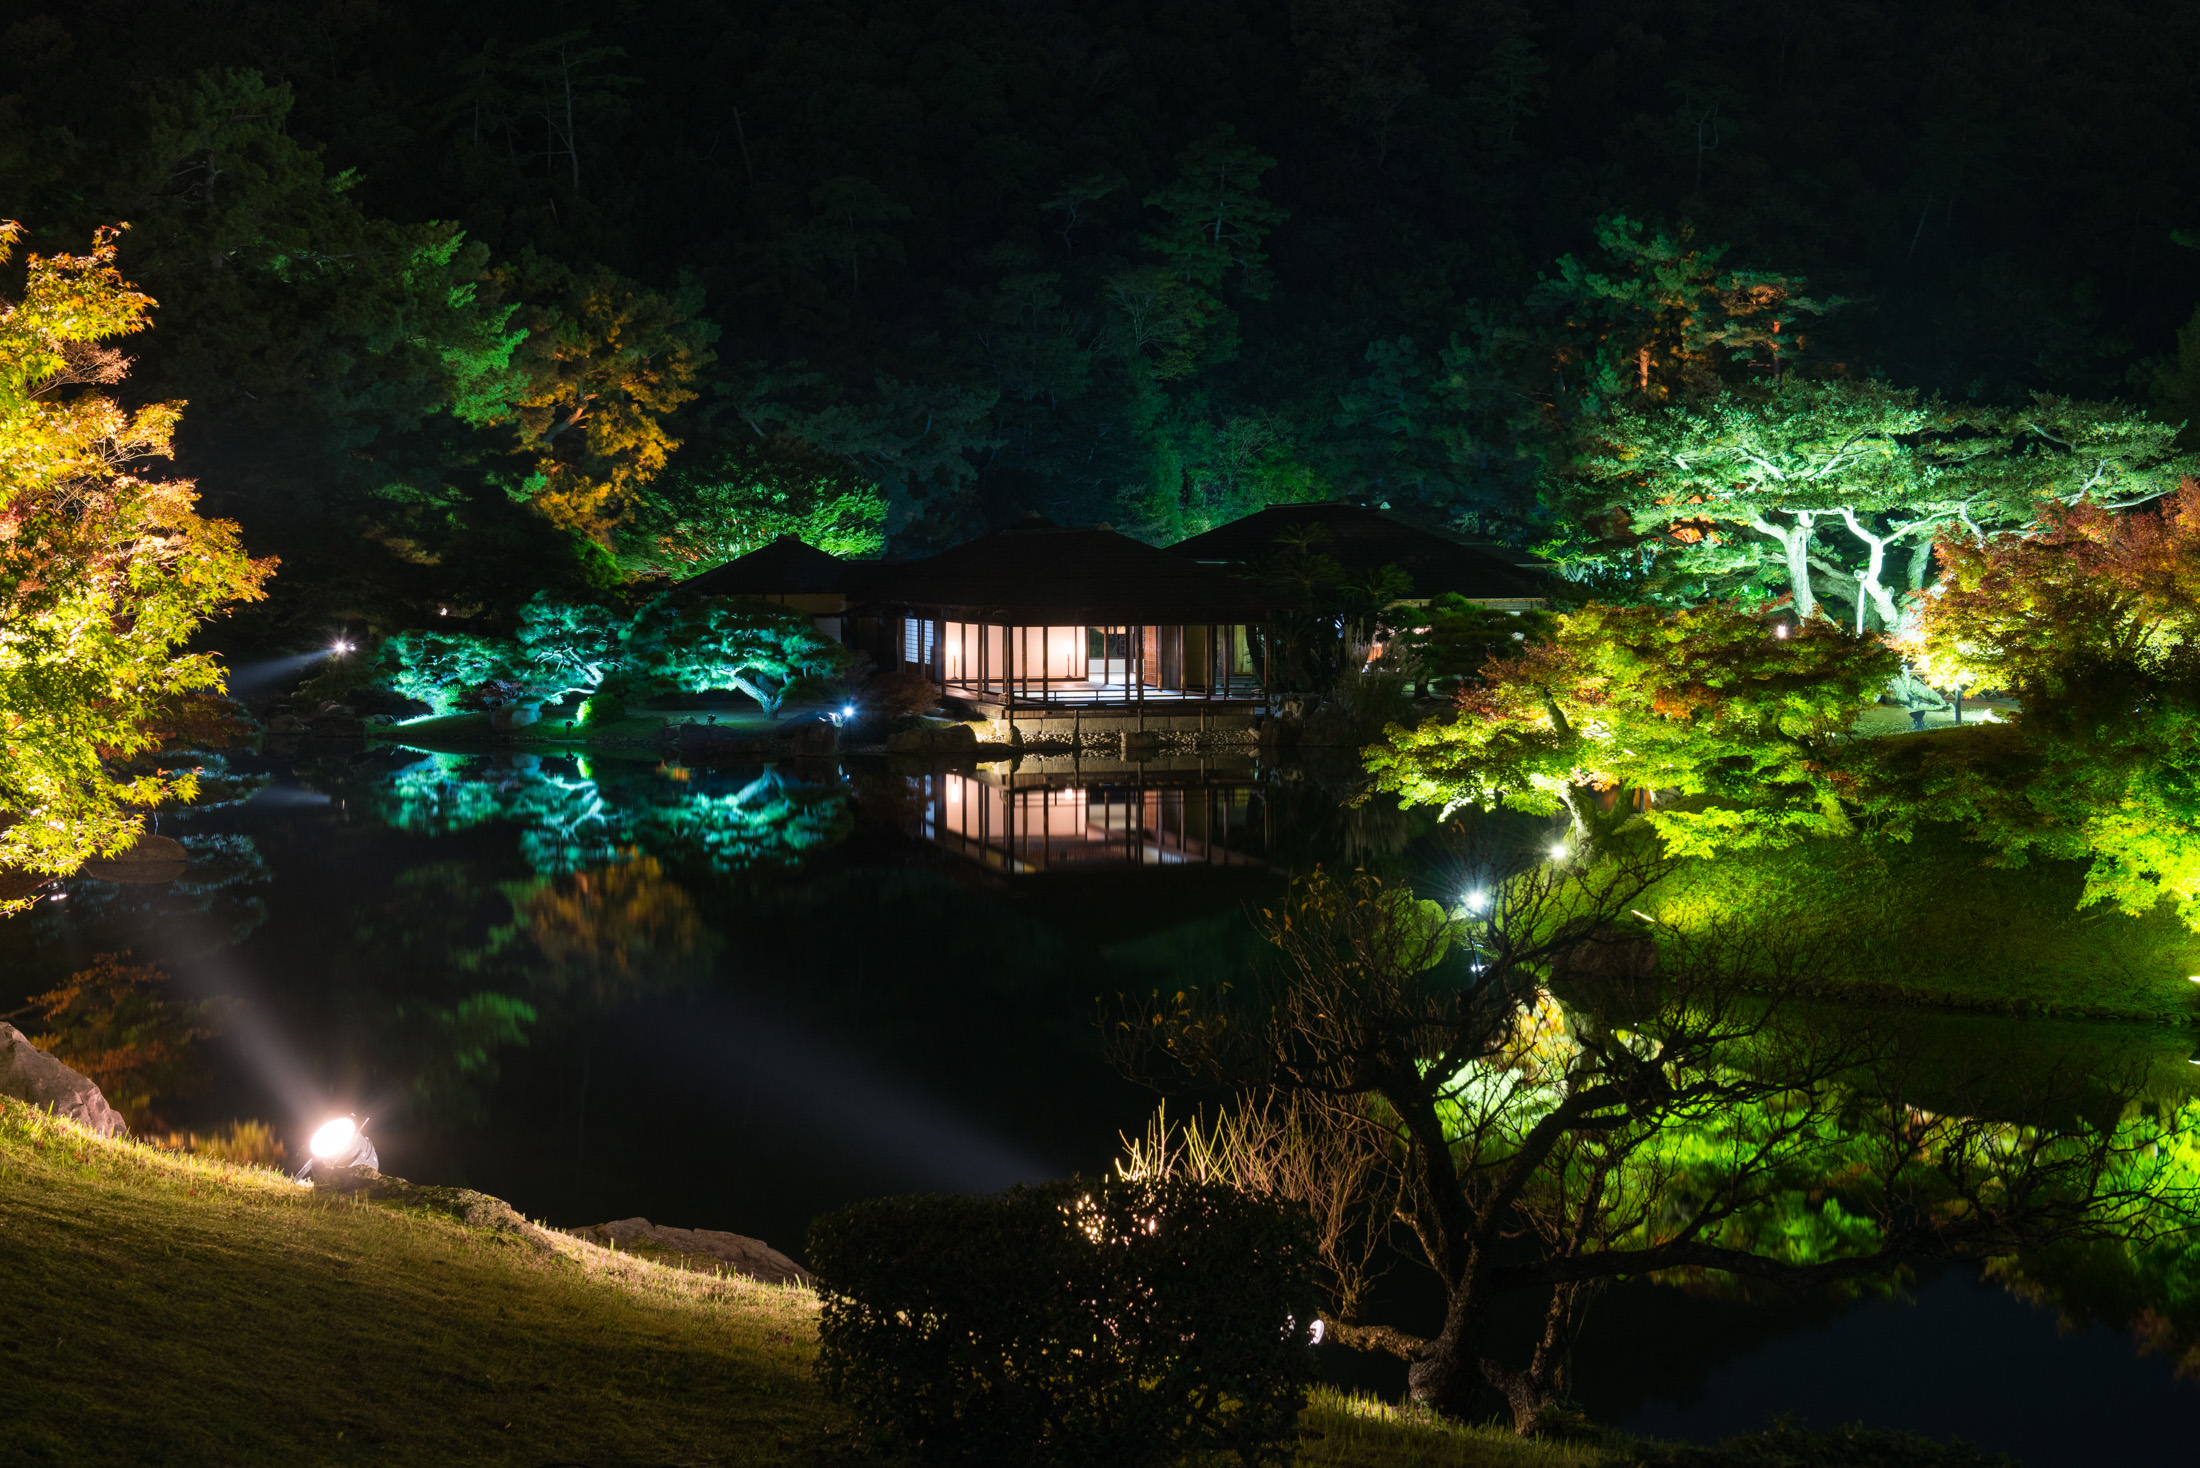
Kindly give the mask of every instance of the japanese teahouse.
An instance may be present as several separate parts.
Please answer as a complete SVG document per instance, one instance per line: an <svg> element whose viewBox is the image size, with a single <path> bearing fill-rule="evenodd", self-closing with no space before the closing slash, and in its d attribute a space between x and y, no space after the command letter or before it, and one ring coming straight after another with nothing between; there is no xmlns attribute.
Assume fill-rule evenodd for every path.
<svg viewBox="0 0 2200 1468"><path fill-rule="evenodd" d="M868 563L846 561L809 546L789 533L762 547L687 580L677 589L694 595L733 597L767 601L811 615L821 631L838 640L844 636L843 618L859 583L874 567Z"/></svg>
<svg viewBox="0 0 2200 1468"><path fill-rule="evenodd" d="M869 649L882 665L924 668L946 697L962 700L1013 727L1019 718L1102 709L1133 715L1143 727L1149 712L1248 711L1262 699L1265 682L1251 629L1263 612L1249 583L1225 571L1148 546L1106 528L1066 529L1034 514L1012 526L922 560L871 565L860 592L859 622L880 644Z"/></svg>
<svg viewBox="0 0 2200 1468"><path fill-rule="evenodd" d="M1497 611L1520 612L1545 606L1551 573L1533 558L1381 508L1345 501L1341 502L1276 505L1176 544L1170 552L1206 565L1237 568L1254 564L1272 552L1285 532L1317 529L1323 533L1313 547L1351 572L1364 572L1395 564L1412 579L1412 591L1404 601L1415 604L1449 592Z"/></svg>

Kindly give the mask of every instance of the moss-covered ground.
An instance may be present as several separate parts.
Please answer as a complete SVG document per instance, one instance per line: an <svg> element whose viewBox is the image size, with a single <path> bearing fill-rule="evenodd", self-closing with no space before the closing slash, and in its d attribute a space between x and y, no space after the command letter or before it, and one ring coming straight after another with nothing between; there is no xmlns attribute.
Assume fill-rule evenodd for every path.
<svg viewBox="0 0 2200 1468"><path fill-rule="evenodd" d="M0 1099L0 1462L17 1465L495 1465L826 1464L867 1461L814 1381L816 1302L811 1292L680 1271L550 1234L534 1239L468 1228L440 1215L325 1197L276 1174L104 1139L17 1102ZM1524 1442L1499 1429L1439 1425L1326 1391L1308 1409L1302 1463L1321 1468L1566 1468L1595 1461L1589 1451Z"/></svg>
<svg viewBox="0 0 2200 1468"><path fill-rule="evenodd" d="M2100 906L2080 911L2084 864L2036 859L2019 868L1988 865L1989 851L1950 825L1926 825L1909 843L1865 838L1805 843L1783 851L1737 853L1691 862L1650 894L1642 909L1660 922L1684 931L1726 925L1743 933L1807 938L1822 969L1822 989L1829 998L1926 1004L2005 1014L2187 1025L2200 1016L2200 937L2187 930L2168 903L2139 918Z"/></svg>

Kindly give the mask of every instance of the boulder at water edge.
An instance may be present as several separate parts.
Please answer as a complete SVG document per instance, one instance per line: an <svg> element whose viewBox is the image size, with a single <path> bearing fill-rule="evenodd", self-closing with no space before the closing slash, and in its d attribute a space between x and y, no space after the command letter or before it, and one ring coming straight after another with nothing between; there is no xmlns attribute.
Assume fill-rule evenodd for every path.
<svg viewBox="0 0 2200 1468"><path fill-rule="evenodd" d="M808 1283L813 1278L806 1269L760 1240L726 1232L661 1226L639 1217L567 1230L572 1236L670 1265L700 1271L722 1269L768 1283Z"/></svg>
<svg viewBox="0 0 2200 1468"><path fill-rule="evenodd" d="M125 1133L128 1128L94 1082L35 1046L15 1027L0 1021L0 1095L20 1100L83 1124L102 1136Z"/></svg>
<svg viewBox="0 0 2200 1468"><path fill-rule="evenodd" d="M91 859L83 864L77 875L115 883L156 885L171 882L181 877L187 868L188 850L175 839L150 833L140 834L131 847L111 857Z"/></svg>

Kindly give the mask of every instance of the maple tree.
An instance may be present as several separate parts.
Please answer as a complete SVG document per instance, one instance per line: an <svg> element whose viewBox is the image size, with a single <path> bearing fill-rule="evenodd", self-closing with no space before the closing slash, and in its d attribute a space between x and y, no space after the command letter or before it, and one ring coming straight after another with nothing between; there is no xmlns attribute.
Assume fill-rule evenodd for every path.
<svg viewBox="0 0 2200 1468"><path fill-rule="evenodd" d="M707 347L716 330L700 317L700 291L651 291L601 266L583 273L529 252L499 281L527 303L517 318L528 334L514 352L504 399L491 416L510 430L524 473L506 492L529 503L555 523L605 545L635 508L635 496L680 445L665 426L669 415L696 396L697 375L716 358Z"/></svg>
<svg viewBox="0 0 2200 1468"><path fill-rule="evenodd" d="M1822 619L1796 624L1732 603L1670 611L1594 603L1554 619L1548 637L1527 643L1520 656L1485 663L1480 682L1460 689L1455 717L1391 729L1366 755L1380 788L1398 793L1408 803L1512 808L1541 813L1568 811L1578 838L1594 840L1602 823L1592 795L1616 788L1660 792L1646 818L1678 855L1784 843L1807 835L1846 833L1851 823L1843 801L1851 778L1850 727L1897 668L1897 657L1878 637L1854 637Z"/></svg>
<svg viewBox="0 0 2200 1468"><path fill-rule="evenodd" d="M2035 534L1990 538L1945 534L1938 543L1945 578L1920 604L1907 648L1929 675L1947 686L2006 690L2020 703L2011 730L1980 731L1992 744L1939 758L1919 757L1884 772L1880 799L1891 811L1918 807L1927 789L1947 814L1969 820L2011 862L2033 853L2090 861L2083 903L2110 903L2137 915L2170 898L2191 926L2200 927L2200 483L2189 481L2153 506L2120 512L2092 502L2047 507Z"/></svg>
<svg viewBox="0 0 2200 1468"><path fill-rule="evenodd" d="M157 750L166 729L203 723L191 707L222 687L222 670L213 655L180 651L205 619L227 605L257 598L275 563L249 557L234 523L200 517L190 481L145 477L137 466L167 456L182 404L164 402L129 411L104 390L124 377L127 359L103 342L144 329L155 302L124 280L114 263L117 230L102 229L87 255L29 256L22 298L0 305L0 828L0 866L59 874L130 846L142 829L142 809L196 793L189 770L124 771L122 762ZM21 226L0 221L0 261L11 253Z"/></svg>

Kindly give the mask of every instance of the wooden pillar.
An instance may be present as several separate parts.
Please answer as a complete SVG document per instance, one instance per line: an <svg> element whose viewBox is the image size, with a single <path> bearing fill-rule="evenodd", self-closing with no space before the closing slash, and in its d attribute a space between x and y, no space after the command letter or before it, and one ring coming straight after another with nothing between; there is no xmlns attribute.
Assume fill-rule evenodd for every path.
<svg viewBox="0 0 2200 1468"><path fill-rule="evenodd" d="M1016 663L1014 642L1016 629L1011 625L1004 624L1004 668L1003 685L1004 701L1006 705L1009 742L1013 744L1015 735L1014 676Z"/></svg>
<svg viewBox="0 0 2200 1468"><path fill-rule="evenodd" d="M1144 667L1143 662L1144 640L1144 625L1132 627L1126 651L1132 655L1126 658L1127 672L1135 665L1134 681L1138 732L1144 733Z"/></svg>

